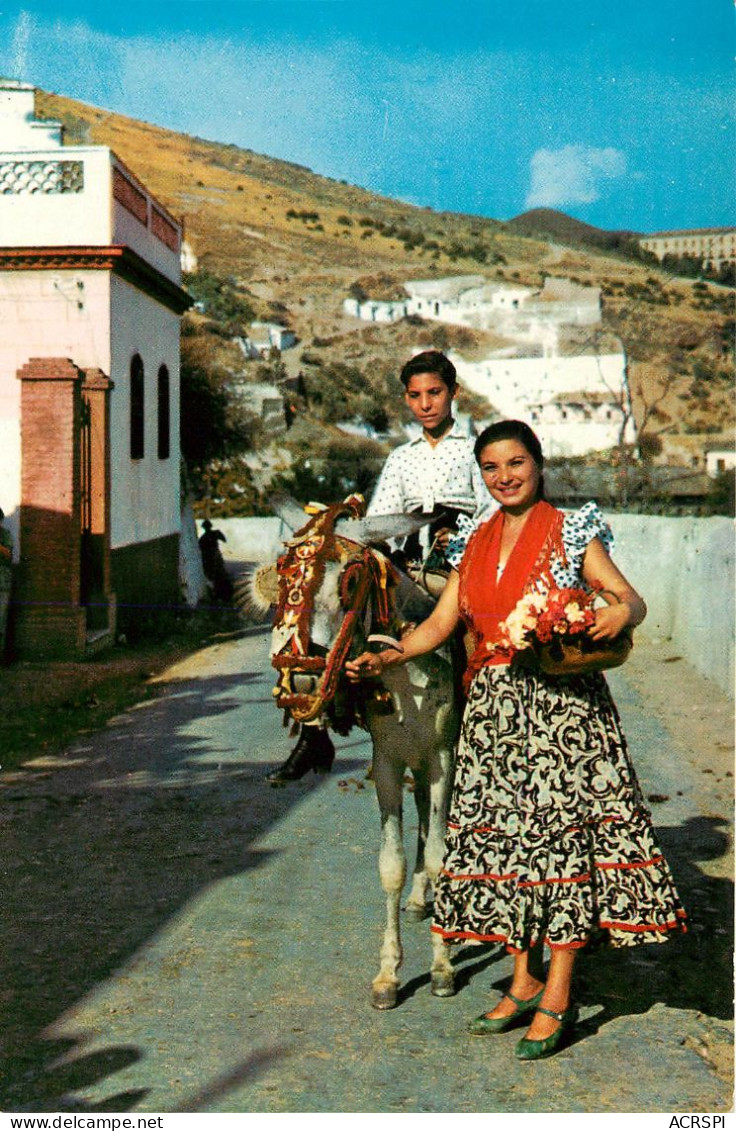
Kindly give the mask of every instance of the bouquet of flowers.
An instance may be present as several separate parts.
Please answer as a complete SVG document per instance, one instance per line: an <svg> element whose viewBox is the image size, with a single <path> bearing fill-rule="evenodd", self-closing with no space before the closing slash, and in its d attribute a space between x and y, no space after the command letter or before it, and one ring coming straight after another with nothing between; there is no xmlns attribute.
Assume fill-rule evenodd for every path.
<svg viewBox="0 0 736 1131"><path fill-rule="evenodd" d="M597 594L577 588L564 588L525 594L500 626L502 645L520 651L531 649L541 670L554 675L581 673L618 666L627 658L632 644L630 631L625 631L612 641L594 641L587 635L587 629L596 622L593 604Z"/></svg>

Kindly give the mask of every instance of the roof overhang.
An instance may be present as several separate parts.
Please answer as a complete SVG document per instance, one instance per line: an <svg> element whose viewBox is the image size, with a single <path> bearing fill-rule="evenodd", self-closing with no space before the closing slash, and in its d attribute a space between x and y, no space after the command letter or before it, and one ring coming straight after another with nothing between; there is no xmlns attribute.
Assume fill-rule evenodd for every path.
<svg viewBox="0 0 736 1131"><path fill-rule="evenodd" d="M116 246L76 247L0 248L0 271L61 270L108 270L133 285L178 315L182 314L193 305L193 299L183 289L128 247Z"/></svg>

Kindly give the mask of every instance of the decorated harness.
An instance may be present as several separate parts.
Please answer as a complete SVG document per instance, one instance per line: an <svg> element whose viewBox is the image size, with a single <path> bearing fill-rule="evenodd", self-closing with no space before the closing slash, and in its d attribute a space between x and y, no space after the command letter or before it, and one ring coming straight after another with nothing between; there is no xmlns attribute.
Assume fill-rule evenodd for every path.
<svg viewBox="0 0 736 1131"><path fill-rule="evenodd" d="M372 631L386 632L391 625L394 605L392 592L397 580L395 569L382 553L335 534L335 523L342 517L361 518L365 511L365 500L355 493L343 501L320 510L311 505L304 510L312 516L286 545L286 550L277 560L278 596L274 625L283 637L280 651L272 657L272 664L280 675L273 693L277 706L297 723L309 722L326 714L335 729L346 730L354 721L364 726L358 690L350 689L350 709L341 708L342 719L336 718L336 694L348 690L340 675L358 633L360 645L365 646L364 617L371 616ZM316 654L311 638L316 596L324 580L327 562L335 562L343 567L339 577L339 598L343 613L339 629L325 655Z"/></svg>

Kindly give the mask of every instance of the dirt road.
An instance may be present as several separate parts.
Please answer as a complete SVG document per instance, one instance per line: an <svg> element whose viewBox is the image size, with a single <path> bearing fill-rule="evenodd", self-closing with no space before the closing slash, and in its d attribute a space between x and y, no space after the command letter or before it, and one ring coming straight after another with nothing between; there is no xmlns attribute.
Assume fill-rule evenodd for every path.
<svg viewBox="0 0 736 1131"><path fill-rule="evenodd" d="M667 945L583 956L577 986L582 1022L571 1046L551 1060L525 1066L512 1057L516 1032L486 1039L466 1038L464 1024L494 999L510 974L510 959L499 947L465 947L456 955L458 994L444 1001L430 996L428 923L406 923L404 980L398 1009L378 1014L369 1005L369 984L376 971L384 904L377 874L378 812L371 785L363 779L370 749L362 731L341 739L333 774L274 790L263 780L267 768L284 757L290 744L272 702L266 634L258 628L199 652L158 677L154 695L63 753L0 776L4 976L2 986L2 1110L91 1112L540 1112L723 1111L731 1109L732 708L726 698L665 649L638 645L630 662L611 679L646 795L690 916L690 933ZM414 824L407 795L407 841Z"/></svg>

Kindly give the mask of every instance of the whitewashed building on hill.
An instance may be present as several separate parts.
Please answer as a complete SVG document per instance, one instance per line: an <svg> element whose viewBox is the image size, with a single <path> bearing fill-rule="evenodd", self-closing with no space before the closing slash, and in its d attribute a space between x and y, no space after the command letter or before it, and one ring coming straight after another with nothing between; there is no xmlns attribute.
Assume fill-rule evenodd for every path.
<svg viewBox="0 0 736 1131"><path fill-rule="evenodd" d="M427 319L451 322L455 322L461 310L470 310L482 291L486 280L482 275L466 275L424 280L411 280L404 283L404 287L409 297L407 306L408 313Z"/></svg>
<svg viewBox="0 0 736 1131"><path fill-rule="evenodd" d="M250 327L250 335L238 339L241 350L248 359L267 358L272 348L281 351L294 347L297 343L297 337L291 329L279 323L263 322L253 322Z"/></svg>
<svg viewBox="0 0 736 1131"><path fill-rule="evenodd" d="M181 288L181 226L108 147L64 146L62 125L35 119L34 87L4 79L0 83L0 433L0 500L15 541L13 632L18 655L79 655L115 633L116 611L179 602L180 469L179 426L179 318L191 301Z"/></svg>
<svg viewBox="0 0 736 1131"><path fill-rule="evenodd" d="M392 323L400 320L408 314L408 304L406 300L385 301L368 299L363 301L353 298L346 298L343 302L343 312L348 315L365 321L379 323Z"/></svg>
<svg viewBox="0 0 736 1131"><path fill-rule="evenodd" d="M592 353L571 357L559 356L559 330L564 326L597 326L601 319L600 288L581 285L567 278L546 277L541 289L490 281L477 274L427 280L411 280L403 283L408 296L406 304L345 300L344 311L372 321L393 321L404 313L430 320L494 332L516 344L478 362L468 362L458 353L450 352L462 384L488 401L490 414L524 419L538 431L549 456L571 456L610 449L622 442L635 442L635 427L631 410L625 355ZM523 347L527 356L517 356Z"/></svg>
<svg viewBox="0 0 736 1131"><path fill-rule="evenodd" d="M198 258L191 245L185 239L181 246L180 258L182 271L186 274L190 274L196 272L198 267Z"/></svg>
<svg viewBox="0 0 736 1131"><path fill-rule="evenodd" d="M723 473L736 469L736 450L731 437L731 443L708 444L705 449L705 464L706 472L709 477L714 478Z"/></svg>
<svg viewBox="0 0 736 1131"><path fill-rule="evenodd" d="M564 278L546 277L541 289L490 281L479 275L463 275L436 279L410 280L403 283L408 299L391 301L344 299L342 312L365 321L389 324L408 316L481 330L492 331L513 341L540 344L548 352L554 352L558 327L565 325L596 326L601 320L600 288L580 285Z"/></svg>
<svg viewBox="0 0 736 1131"><path fill-rule="evenodd" d="M463 385L489 402L497 416L524 420L534 428L548 457L567 457L608 450L621 442L635 443L636 434L630 403L625 353L585 355L570 357L498 357L470 363L453 351L451 357Z"/></svg>
<svg viewBox="0 0 736 1131"><path fill-rule="evenodd" d="M542 289L487 281L481 276L470 275L433 280L411 280L403 284L409 296L406 312L428 319L485 330L492 330L516 340L538 337L545 326L575 325L595 325L601 321L600 288L580 285L564 278L545 277Z"/></svg>

